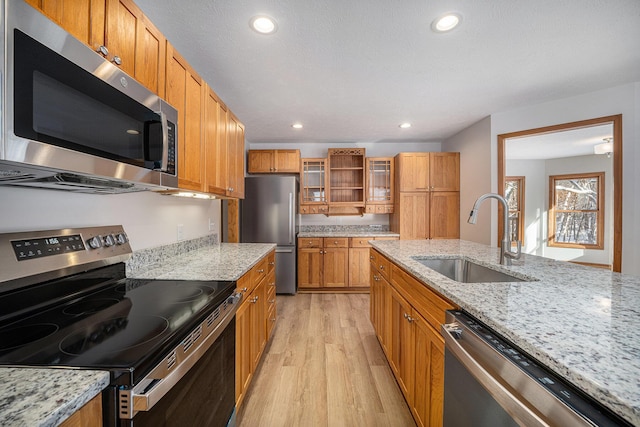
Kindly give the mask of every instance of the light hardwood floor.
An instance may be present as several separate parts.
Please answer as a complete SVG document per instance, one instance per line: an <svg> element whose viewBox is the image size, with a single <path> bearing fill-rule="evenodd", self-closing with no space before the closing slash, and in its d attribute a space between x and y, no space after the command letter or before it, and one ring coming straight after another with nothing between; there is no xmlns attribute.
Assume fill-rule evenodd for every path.
<svg viewBox="0 0 640 427"><path fill-rule="evenodd" d="M294 296L277 296L278 319L276 327L238 415L238 427L323 426L415 426L409 410L380 347L369 319L369 294L298 294Z"/></svg>

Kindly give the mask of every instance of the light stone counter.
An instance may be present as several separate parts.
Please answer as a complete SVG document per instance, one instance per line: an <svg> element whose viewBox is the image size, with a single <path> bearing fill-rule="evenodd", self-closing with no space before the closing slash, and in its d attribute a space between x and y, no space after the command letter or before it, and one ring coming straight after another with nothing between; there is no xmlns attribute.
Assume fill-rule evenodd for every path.
<svg viewBox="0 0 640 427"><path fill-rule="evenodd" d="M255 265L261 259L276 248L276 244L264 243L223 243L218 246L217 245L205 247L176 255L160 257L152 260L148 257L142 260L134 258L127 263L127 277L143 279L176 280L222 280L230 281L239 279Z"/></svg>
<svg viewBox="0 0 640 427"><path fill-rule="evenodd" d="M109 383L109 372L98 371L63 369L21 368L0 367L0 376L0 426L20 426L39 427L57 426L103 390Z"/></svg>
<svg viewBox="0 0 640 427"><path fill-rule="evenodd" d="M511 268L498 265L499 249L462 240L416 240L412 241L373 241L372 246L420 280L502 335L561 376L633 424L640 426L640 277L612 273L608 271L524 254ZM530 282L469 284L456 282L424 266L411 257L427 257L442 256L462 256L479 263L524 278L538 279Z"/></svg>
<svg viewBox="0 0 640 427"><path fill-rule="evenodd" d="M377 237L392 237L399 238L399 234L397 233L381 231L380 232L362 231L318 231L314 232L299 232L298 235L299 238L307 238L330 237L368 237L372 238Z"/></svg>

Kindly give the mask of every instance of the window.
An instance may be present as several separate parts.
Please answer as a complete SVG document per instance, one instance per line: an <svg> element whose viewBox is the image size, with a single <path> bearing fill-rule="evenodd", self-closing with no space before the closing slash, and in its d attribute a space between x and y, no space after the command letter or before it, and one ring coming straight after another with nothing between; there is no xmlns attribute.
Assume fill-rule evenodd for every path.
<svg viewBox="0 0 640 427"><path fill-rule="evenodd" d="M549 231L549 246L591 249L604 249L604 244L604 172L550 176L550 198L549 221L548 227Z"/></svg>
<svg viewBox="0 0 640 427"><path fill-rule="evenodd" d="M524 244L524 208L525 186L525 176L518 176L516 177L505 177L505 198L507 202L509 210L509 224L511 232L511 236L508 236L512 242L518 240Z"/></svg>

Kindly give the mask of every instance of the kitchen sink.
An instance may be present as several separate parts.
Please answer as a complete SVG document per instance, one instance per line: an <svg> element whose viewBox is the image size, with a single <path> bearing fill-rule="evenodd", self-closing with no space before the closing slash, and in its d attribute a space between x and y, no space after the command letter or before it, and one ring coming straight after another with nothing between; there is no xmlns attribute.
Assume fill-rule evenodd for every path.
<svg viewBox="0 0 640 427"><path fill-rule="evenodd" d="M433 270L455 281L465 283L507 282L521 282L527 280L510 275L481 265L464 258L429 258L411 257L416 261Z"/></svg>

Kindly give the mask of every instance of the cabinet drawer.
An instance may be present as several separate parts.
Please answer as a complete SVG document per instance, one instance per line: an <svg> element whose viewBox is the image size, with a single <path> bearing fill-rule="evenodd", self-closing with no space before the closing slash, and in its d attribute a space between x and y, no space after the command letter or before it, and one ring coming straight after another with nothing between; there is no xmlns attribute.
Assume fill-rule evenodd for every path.
<svg viewBox="0 0 640 427"><path fill-rule="evenodd" d="M378 253L376 260L377 265L377 269L388 281L391 267L391 263L383 256L379 254Z"/></svg>
<svg viewBox="0 0 640 427"><path fill-rule="evenodd" d="M258 264L253 267L251 271L252 279L254 286L260 283L267 274L268 266L268 257L263 257L258 263Z"/></svg>
<svg viewBox="0 0 640 427"><path fill-rule="evenodd" d="M270 273L275 270L275 251L273 251L268 254L267 259L268 266L267 267L267 273Z"/></svg>
<svg viewBox="0 0 640 427"><path fill-rule="evenodd" d="M355 237L349 239L349 247L355 248L356 247L371 247L371 246L368 242L369 240L373 240L373 237L361 237L355 238Z"/></svg>
<svg viewBox="0 0 640 427"><path fill-rule="evenodd" d="M445 311L455 308L453 305L421 283L404 271L395 265L391 264L392 273L390 282L395 289L407 299L412 306L426 319L428 323L438 331L441 325L445 320Z"/></svg>
<svg viewBox="0 0 640 427"><path fill-rule="evenodd" d="M318 248L322 247L322 238L299 238L298 241L298 248Z"/></svg>
<svg viewBox="0 0 640 427"><path fill-rule="evenodd" d="M348 248L348 238L324 238L324 247L327 248L331 247Z"/></svg>

